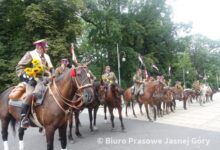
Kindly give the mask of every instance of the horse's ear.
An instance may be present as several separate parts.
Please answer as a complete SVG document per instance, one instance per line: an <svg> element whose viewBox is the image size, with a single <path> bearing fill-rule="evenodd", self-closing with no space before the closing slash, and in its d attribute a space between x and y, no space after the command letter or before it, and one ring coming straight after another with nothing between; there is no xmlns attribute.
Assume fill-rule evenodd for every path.
<svg viewBox="0 0 220 150"><path fill-rule="evenodd" d="M104 85L104 82L102 78L100 80L100 84L103 85Z"/></svg>

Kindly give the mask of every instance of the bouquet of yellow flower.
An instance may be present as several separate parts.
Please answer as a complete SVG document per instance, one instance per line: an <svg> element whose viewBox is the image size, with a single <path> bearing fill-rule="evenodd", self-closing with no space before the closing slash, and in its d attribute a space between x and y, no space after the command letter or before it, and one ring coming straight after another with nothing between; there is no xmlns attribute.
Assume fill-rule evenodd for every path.
<svg viewBox="0 0 220 150"><path fill-rule="evenodd" d="M40 66L39 60L33 59L32 62L33 67L32 68L28 67L24 69L25 73L29 76L32 77L36 78L34 77L39 77L43 75L44 71L44 68L41 64Z"/></svg>

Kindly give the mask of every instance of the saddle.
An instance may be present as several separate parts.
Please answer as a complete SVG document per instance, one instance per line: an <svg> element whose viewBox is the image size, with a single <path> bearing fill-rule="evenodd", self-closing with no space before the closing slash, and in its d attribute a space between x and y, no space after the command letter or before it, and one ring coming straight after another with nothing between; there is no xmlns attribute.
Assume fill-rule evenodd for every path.
<svg viewBox="0 0 220 150"><path fill-rule="evenodd" d="M9 95L9 96L10 103L8 103L15 106L19 106L18 105L14 105L14 103L21 104L24 99L25 99L26 95L26 87L25 83L21 82L23 83L20 83L16 86L15 87L11 92ZM48 89L48 86L44 87L35 87L35 90L33 91L34 99L35 97L34 105L37 106L42 104L46 93Z"/></svg>
<svg viewBox="0 0 220 150"><path fill-rule="evenodd" d="M11 100L18 101L22 101L25 97L26 86L25 88L26 85L24 83L20 83L16 86L15 87L11 92L9 95L9 99Z"/></svg>

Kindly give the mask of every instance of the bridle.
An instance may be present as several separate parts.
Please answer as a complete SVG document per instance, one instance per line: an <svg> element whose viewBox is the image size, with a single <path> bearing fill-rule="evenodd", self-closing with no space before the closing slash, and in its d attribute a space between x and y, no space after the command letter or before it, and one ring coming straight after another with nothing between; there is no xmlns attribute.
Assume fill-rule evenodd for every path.
<svg viewBox="0 0 220 150"><path fill-rule="evenodd" d="M81 91L86 88L91 87L92 87L92 84L90 83L88 83L84 85L83 84L87 79L85 78L82 82L82 84L79 84L78 80L77 79L77 74L76 77L71 77L71 81L75 81L77 88L77 90L74 96L71 100L63 96L56 84L55 80L53 80L53 84L55 88L56 91L61 99L62 102L70 108L76 109L79 110L83 104L83 93ZM66 113L67 112L68 114L69 110L69 109L67 110L64 108L63 107L60 103L58 99L57 99L52 91L50 85L49 87L50 93L51 93L55 101L61 109L62 110ZM87 71L83 68L86 68L86 66L79 66L73 69L75 69L76 70L80 68L82 68L86 73ZM77 100L72 101L75 97L76 96L78 97ZM90 79L89 80L90 82Z"/></svg>

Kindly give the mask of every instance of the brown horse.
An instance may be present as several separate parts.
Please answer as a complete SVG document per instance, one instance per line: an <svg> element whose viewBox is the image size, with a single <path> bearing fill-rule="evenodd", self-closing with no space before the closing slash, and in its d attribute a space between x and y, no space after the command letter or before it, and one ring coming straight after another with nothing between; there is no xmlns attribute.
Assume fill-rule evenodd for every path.
<svg viewBox="0 0 220 150"><path fill-rule="evenodd" d="M134 106L135 102L134 97L132 93L132 87L129 87L129 88L125 90L124 95L124 100L126 107L126 111L125 109L126 113L125 111L127 117L128 117L127 110L127 109L130 105L131 102L131 105L134 117L137 117L135 113ZM142 114L143 116L142 107L142 103L141 103L138 101L137 101L139 105L141 115Z"/></svg>
<svg viewBox="0 0 220 150"><path fill-rule="evenodd" d="M173 86L175 87L170 87L173 93L173 101L172 106L175 111L176 105L176 100L184 101L183 102L183 107L186 111L187 107L186 109L186 103L187 99L185 98L184 97L183 92L184 92L182 88L178 86Z"/></svg>
<svg viewBox="0 0 220 150"><path fill-rule="evenodd" d="M153 98L155 102L156 100L157 110L158 116L161 117L165 114L165 110L168 115L169 111L169 107L173 113L173 110L171 106L172 105L173 97L172 90L168 87L164 87L163 89L159 91L155 91L154 95L153 93ZM161 106L163 103L163 111L161 107Z"/></svg>
<svg viewBox="0 0 220 150"><path fill-rule="evenodd" d="M157 105L157 104L154 99L156 99L153 97L157 97L157 94L160 94L164 86L164 84L162 82L158 81L151 81L153 82L148 82L145 86L144 95L139 96L139 100L141 104L142 102L145 106L147 117L150 120L148 121L152 121L151 117L149 115L148 105L149 105L153 108L154 114L154 120L156 120L156 109L155 105Z"/></svg>
<svg viewBox="0 0 220 150"><path fill-rule="evenodd" d="M124 92L124 90L117 84L112 84L107 87L107 89L105 98L104 109L104 114L105 114L104 118L107 122L107 118L106 114L107 106L110 114L110 117L112 125L112 130L116 129L115 128L114 119L113 109L116 108L118 109L119 117L119 119L121 123L121 127L122 131L125 129L122 116L122 103L121 98Z"/></svg>
<svg viewBox="0 0 220 150"><path fill-rule="evenodd" d="M67 141L66 133L67 123L67 116L69 108L73 108L77 109L83 104L87 103L91 103L93 98L93 94L91 86L91 82L87 75L87 66L80 66L71 69L65 73L59 78L53 81L49 87L49 91L46 92L45 98L43 104L39 106L33 106L34 111L36 112L36 116L40 124L45 128L47 144L47 150L53 150L54 134L56 129L58 129L61 140L61 146L63 150L66 149ZM8 149L7 141L8 139L8 126L10 122L15 130L15 122L20 121L20 107L13 106L9 105L9 101L8 96L12 88L10 88L4 92L0 96L0 114L2 130L2 138L4 142L4 150ZM24 132L25 128L19 128L19 150L24 150L23 140ZM74 72L75 76L74 77L69 74Z"/></svg>
<svg viewBox="0 0 220 150"><path fill-rule="evenodd" d="M73 120L73 113L76 115L75 116L75 126L76 126L75 130L75 134L79 137L81 137L82 136L79 130L79 123L80 125L79 116L80 111L84 109L84 108L88 108L89 117L90 123L90 131L93 132L95 130L97 130L96 123L96 118L98 109L100 105L104 104L106 89L106 85L101 81L97 81L93 83L94 98L92 102L93 103L88 104L87 106L83 105L80 109L73 109L73 112L69 116L69 129L68 136L69 140L73 140L72 132ZM92 116L92 112L93 110L93 114Z"/></svg>

